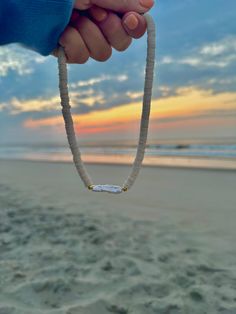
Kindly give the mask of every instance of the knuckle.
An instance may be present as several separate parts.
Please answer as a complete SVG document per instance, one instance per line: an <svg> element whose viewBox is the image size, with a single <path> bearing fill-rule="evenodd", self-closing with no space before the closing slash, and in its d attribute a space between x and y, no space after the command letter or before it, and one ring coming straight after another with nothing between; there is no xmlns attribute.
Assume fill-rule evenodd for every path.
<svg viewBox="0 0 236 314"><path fill-rule="evenodd" d="M106 33L110 36L112 36L118 32L120 32L121 27L122 27L120 18L114 13L110 12L109 11L107 19L102 24Z"/></svg>
<svg viewBox="0 0 236 314"><path fill-rule="evenodd" d="M113 35L119 32L120 32L121 26L121 25L120 21L116 18L115 17L112 21L111 25L110 26L110 31L112 35L113 33Z"/></svg>

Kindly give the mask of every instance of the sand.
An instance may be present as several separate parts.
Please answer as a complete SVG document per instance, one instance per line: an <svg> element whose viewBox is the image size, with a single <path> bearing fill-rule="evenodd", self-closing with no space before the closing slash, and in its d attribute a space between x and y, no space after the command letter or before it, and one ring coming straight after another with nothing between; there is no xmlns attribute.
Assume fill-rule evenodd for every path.
<svg viewBox="0 0 236 314"><path fill-rule="evenodd" d="M114 195L93 193L84 189L75 172L72 164L20 161L0 161L0 314L112 314L160 314L216 314L236 314L236 171L224 171L157 168L143 168L136 184L129 192L121 195ZM123 166L90 166L89 170L98 183L108 183L121 184L131 168Z"/></svg>

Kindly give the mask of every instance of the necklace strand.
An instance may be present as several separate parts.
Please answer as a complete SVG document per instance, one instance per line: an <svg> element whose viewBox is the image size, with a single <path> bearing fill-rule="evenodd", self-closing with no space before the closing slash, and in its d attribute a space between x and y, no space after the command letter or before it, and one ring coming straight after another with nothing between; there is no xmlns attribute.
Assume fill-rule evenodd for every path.
<svg viewBox="0 0 236 314"><path fill-rule="evenodd" d="M90 190L97 192L107 192L117 194L130 189L135 181L141 168L142 162L144 157L148 132L149 119L150 113L153 81L155 62L155 42L156 38L155 29L155 24L152 18L149 14L144 14L147 22L147 49L146 66L142 114L140 128L139 139L136 156L130 173L123 186L109 185L95 185L89 175L81 158L80 150L77 144L73 123L73 121L70 108L71 108L70 104L68 88L68 79L66 58L63 46L58 48L58 58L59 80L59 86L62 110L68 142L71 150L75 166L85 186Z"/></svg>

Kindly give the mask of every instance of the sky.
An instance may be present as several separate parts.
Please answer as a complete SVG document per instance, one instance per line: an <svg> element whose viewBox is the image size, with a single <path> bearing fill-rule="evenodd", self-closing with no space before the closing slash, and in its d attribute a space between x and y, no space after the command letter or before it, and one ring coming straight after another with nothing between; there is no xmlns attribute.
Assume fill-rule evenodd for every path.
<svg viewBox="0 0 236 314"><path fill-rule="evenodd" d="M149 141L157 141L209 139L213 140L231 138L236 139L236 0L158 0L151 12L157 26L157 46L155 75L149 135ZM146 49L146 35L142 39L134 40L129 49L122 53L114 51L110 60L101 63L91 60L83 65L69 65L69 87L73 116L78 136L80 142L107 142L133 140L138 138L142 102ZM0 144L15 143L65 143L66 138L61 114L58 87L58 79L57 60L51 56L45 57L17 45L0 46Z"/></svg>

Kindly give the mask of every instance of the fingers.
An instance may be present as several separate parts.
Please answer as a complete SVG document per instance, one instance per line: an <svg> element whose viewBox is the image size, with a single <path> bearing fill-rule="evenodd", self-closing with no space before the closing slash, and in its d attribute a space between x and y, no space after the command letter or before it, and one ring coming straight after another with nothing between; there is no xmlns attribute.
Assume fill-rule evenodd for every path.
<svg viewBox="0 0 236 314"><path fill-rule="evenodd" d="M146 19L141 15L135 12L131 12L127 13L122 17L122 21L118 21L119 17L115 16L104 9L100 8L96 6L92 6L89 10L89 14L97 23L99 27L102 31L104 35L115 49L123 51L128 47L131 42L131 38L129 37L136 38L140 38L145 32L147 27L146 23Z"/></svg>
<svg viewBox="0 0 236 314"><path fill-rule="evenodd" d="M104 21L100 22L97 23L103 34L111 45L114 48L119 51L123 51L128 48L131 43L132 40L125 30L122 25L121 19L115 14L110 12L108 13L107 11L107 17ZM92 13L94 18L94 12L98 13L97 12L93 10L90 12Z"/></svg>
<svg viewBox="0 0 236 314"><path fill-rule="evenodd" d="M112 51L111 47L96 24L86 17L82 16L80 16L73 24L73 25L79 33L83 39L84 42L92 58L98 61L105 61L111 57Z"/></svg>
<svg viewBox="0 0 236 314"><path fill-rule="evenodd" d="M144 13L151 9L151 8L154 4L154 0L103 0L76 0L74 3L74 7L80 10L85 10L89 8L93 5L96 5L102 8L108 9L117 12L123 13L131 11L134 11L140 13Z"/></svg>
<svg viewBox="0 0 236 314"><path fill-rule="evenodd" d="M139 14L148 11L152 6L154 0L121 0L117 1L111 0L75 0L74 6L79 9L89 13L83 16L80 15L79 11L74 10L69 24L63 33L59 42L65 49L68 63L84 63L88 60L89 56L98 61L105 61L112 55L112 47L119 51L123 51L127 49L131 43L132 39L141 37L146 32L146 19ZM57 51L56 49L51 53L55 56L57 56ZM119 13L125 13L123 17ZM110 10L116 11L116 13L111 12ZM89 16L93 18L93 22L89 17Z"/></svg>
<svg viewBox="0 0 236 314"><path fill-rule="evenodd" d="M74 8L81 10L85 10L91 7L92 4L90 0L75 0L74 4Z"/></svg>
<svg viewBox="0 0 236 314"><path fill-rule="evenodd" d="M126 14L125 14L122 19L122 24L127 33L133 38L139 38L143 36L145 32L147 27L146 20L144 17L139 14L138 14L135 12L130 12Z"/></svg>
<svg viewBox="0 0 236 314"><path fill-rule="evenodd" d="M95 20L95 21L100 22L104 21L108 16L108 12L106 10L95 5L93 5L88 11L90 16Z"/></svg>
<svg viewBox="0 0 236 314"><path fill-rule="evenodd" d="M82 64L86 62L88 60L89 56L89 51L86 46L81 36L78 32L77 30L70 26L67 26L60 39L59 42L62 47L64 47L67 60L68 63L75 63Z"/></svg>
<svg viewBox="0 0 236 314"><path fill-rule="evenodd" d="M105 0L89 0L89 3L96 5L102 8L108 9L113 11L123 13L131 11L134 11L140 13L144 13L151 9L154 3L154 0ZM83 1L87 1L85 0L80 0Z"/></svg>

